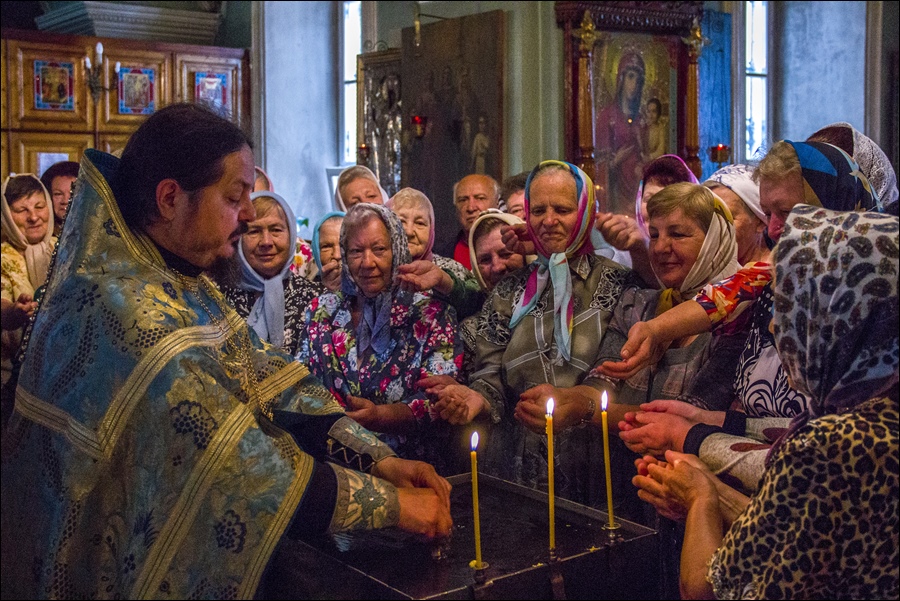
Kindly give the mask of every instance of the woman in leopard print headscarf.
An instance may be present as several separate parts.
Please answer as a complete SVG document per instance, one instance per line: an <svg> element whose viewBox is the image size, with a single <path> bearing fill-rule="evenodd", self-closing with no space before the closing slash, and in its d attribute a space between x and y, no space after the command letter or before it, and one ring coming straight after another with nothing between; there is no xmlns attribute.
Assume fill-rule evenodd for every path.
<svg viewBox="0 0 900 601"><path fill-rule="evenodd" d="M721 483L692 456L667 452L668 466L644 464L635 482L644 497L662 511L681 511L687 522L681 576L684 597L846 599L897 598L900 588L898 499L900 495L898 436L898 329L898 230L898 217L868 213L840 212L799 204L791 213L774 255L776 260L774 326L776 345L791 385L809 396L809 409L773 447L760 488L724 534L732 507Z"/></svg>

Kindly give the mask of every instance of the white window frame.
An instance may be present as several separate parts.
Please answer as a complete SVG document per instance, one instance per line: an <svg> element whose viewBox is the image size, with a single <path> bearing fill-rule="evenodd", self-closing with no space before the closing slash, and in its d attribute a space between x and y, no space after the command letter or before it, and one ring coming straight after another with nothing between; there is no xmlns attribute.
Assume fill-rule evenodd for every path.
<svg viewBox="0 0 900 601"><path fill-rule="evenodd" d="M734 162L746 162L754 157L746 157L746 96L747 92L746 55L747 18L746 1L733 3L734 9L732 15L732 88L733 92L732 113L732 158ZM774 2L767 2L767 38L766 61L767 67L766 84L766 117L767 121L766 140L762 142L765 149L771 146L773 135L773 62Z"/></svg>

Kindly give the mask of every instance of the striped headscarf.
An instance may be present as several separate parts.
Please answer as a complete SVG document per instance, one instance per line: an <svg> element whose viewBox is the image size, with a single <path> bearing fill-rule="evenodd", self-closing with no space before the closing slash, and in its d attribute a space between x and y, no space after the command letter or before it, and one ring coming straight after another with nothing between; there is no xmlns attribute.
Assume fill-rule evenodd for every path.
<svg viewBox="0 0 900 601"><path fill-rule="evenodd" d="M804 189L804 204L842 211L864 211L868 210L883 211L880 200L855 160L845 152L836 146L830 144L817 142L796 142L784 140L794 148L801 166Z"/></svg>
<svg viewBox="0 0 900 601"><path fill-rule="evenodd" d="M532 182L546 168L554 165L562 167L570 173L576 183L577 227L571 232L564 252L550 254L543 246L532 227L531 219L527 220L527 229L538 253L537 262L526 283L525 289L514 309L509 326L513 328L532 310L548 285L552 284L554 304L554 336L560 357L569 361L571 357L571 334L573 326L574 309L571 274L568 261L577 256L593 252L593 248L590 242L590 233L593 228L597 209L593 183L584 171L569 162L550 160L541 162L531 173L526 183L525 198L526 214L530 214L530 195Z"/></svg>

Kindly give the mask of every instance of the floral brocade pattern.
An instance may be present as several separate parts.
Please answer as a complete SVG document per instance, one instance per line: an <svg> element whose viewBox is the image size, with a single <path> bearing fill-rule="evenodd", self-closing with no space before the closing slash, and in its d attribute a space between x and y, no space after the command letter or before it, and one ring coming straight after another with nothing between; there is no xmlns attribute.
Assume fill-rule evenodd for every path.
<svg viewBox="0 0 900 601"><path fill-rule="evenodd" d="M433 375L456 377L462 365L462 341L458 335L455 310L437 299L418 293L409 304L395 302L391 309L391 342L384 355L377 355L371 347L359 357L357 339L350 315L354 298L340 292L323 295L313 300L304 318L308 336L302 343L298 357L338 400L348 409L347 395L365 398L376 404L406 403L423 428L431 421L430 403L424 392L416 386L419 379ZM418 442L403 436L381 434L381 438L401 456L409 458L422 458L424 451Z"/></svg>

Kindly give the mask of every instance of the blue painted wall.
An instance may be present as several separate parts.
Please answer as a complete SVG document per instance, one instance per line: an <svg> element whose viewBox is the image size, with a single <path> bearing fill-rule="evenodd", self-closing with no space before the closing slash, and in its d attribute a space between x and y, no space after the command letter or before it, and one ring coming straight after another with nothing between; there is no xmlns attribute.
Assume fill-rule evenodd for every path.
<svg viewBox="0 0 900 601"><path fill-rule="evenodd" d="M710 160L708 150L710 146L720 143L730 145L732 138L731 132L732 102L731 68L732 18L731 14L705 9L701 26L703 34L710 40L710 44L705 47L699 58L699 119L700 157L703 177L701 180L708 178L719 166Z"/></svg>

